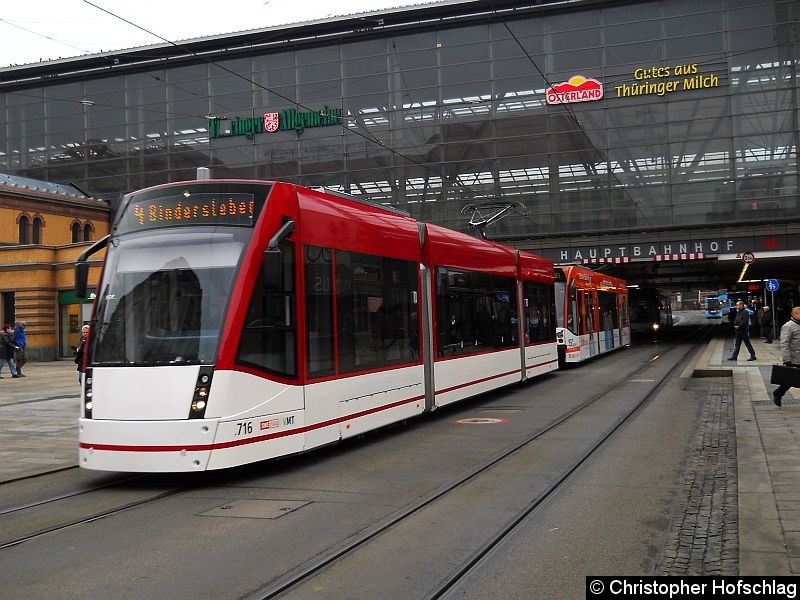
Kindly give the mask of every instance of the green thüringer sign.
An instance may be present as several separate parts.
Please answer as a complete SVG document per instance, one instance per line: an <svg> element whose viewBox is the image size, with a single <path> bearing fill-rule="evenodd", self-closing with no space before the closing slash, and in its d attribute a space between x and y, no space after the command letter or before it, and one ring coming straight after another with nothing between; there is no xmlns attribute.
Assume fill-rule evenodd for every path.
<svg viewBox="0 0 800 600"><path fill-rule="evenodd" d="M235 119L230 120L228 130L223 130L222 122L228 120L220 117L209 118L209 130L210 138L217 138L243 135L250 140L255 133L272 133L283 130L292 130L299 134L306 128L336 125L340 123L343 112L341 108L330 108L325 106L320 112L308 111L301 112L291 108L278 112L265 113L262 117Z"/></svg>

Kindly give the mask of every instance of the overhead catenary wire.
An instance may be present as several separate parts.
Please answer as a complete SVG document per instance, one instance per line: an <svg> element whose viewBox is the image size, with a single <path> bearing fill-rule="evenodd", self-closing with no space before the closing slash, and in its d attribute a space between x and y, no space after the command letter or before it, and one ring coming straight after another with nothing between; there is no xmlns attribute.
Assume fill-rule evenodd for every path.
<svg viewBox="0 0 800 600"><path fill-rule="evenodd" d="M224 66L204 56L200 55L187 46L174 42L155 33L115 13L88 0L81 0L86 4L91 6L148 34L153 36L162 41L179 49L186 51L193 56L228 73L278 97L295 106L309 112L317 112L305 105ZM347 126L347 130L370 142L378 145L390 153L411 163L440 178L442 182L449 179L435 171L426 163L414 159L396 150L379 139L369 131L367 135ZM456 187L464 189L474 197L490 199L489 198L466 187L455 179ZM357 127L363 127L356 118L351 119ZM341 122L338 124L344 128L345 124ZM340 121L345 118L340 117Z"/></svg>
<svg viewBox="0 0 800 600"><path fill-rule="evenodd" d="M84 53L90 52L83 48L79 47L67 42L37 32L17 24L4 18L0 18L0 22L5 23L10 26L24 31L45 39L47 39L53 42L67 46Z"/></svg>
<svg viewBox="0 0 800 600"><path fill-rule="evenodd" d="M571 107L565 103L558 105L565 110L585 137L596 154L600 158L605 162L608 162L608 157L603 154L597 147ZM545 74L516 35L511 29L504 19L503 25L538 73L545 83L548 88L552 88L553 85ZM651 224L646 215L639 205L628 193L622 185L620 188L635 208L641 215L647 225Z"/></svg>
<svg viewBox="0 0 800 600"><path fill-rule="evenodd" d="M490 200L494 199L477 192L467 186L464 182L460 180L460 176L448 177L441 172L430 167L429 163L422 162L406 155L377 138L356 115L351 119L352 123L349 127L340 121L340 125L355 135L363 138L369 143L378 144L387 151L401 158L409 163L420 167L443 182L450 182L454 186L468 191L472 196ZM306 109L302 104L283 95L268 87L254 81L205 57L194 52L184 45L172 42L94 3L84 0L86 4L104 12L171 45L184 50L199 59L249 83L282 98L296 106ZM569 114L588 140L597 156L604 162L608 162L608 158L596 147L583 125L577 117L571 107L562 105L563 109ZM550 83L535 61L505 21L505 27L530 62L548 84ZM647 222L647 218L637 201L631 198L629 192L622 187L622 191L630 200ZM727 56L752 53L759 49L750 48L731 54L723 54ZM169 114L177 116L197 116L195 115L184 115L170 110ZM522 216L539 227L538 224L526 215ZM144 110L155 113L160 111L145 107ZM355 129L357 127L366 130L366 135ZM220 105L223 110L227 107Z"/></svg>

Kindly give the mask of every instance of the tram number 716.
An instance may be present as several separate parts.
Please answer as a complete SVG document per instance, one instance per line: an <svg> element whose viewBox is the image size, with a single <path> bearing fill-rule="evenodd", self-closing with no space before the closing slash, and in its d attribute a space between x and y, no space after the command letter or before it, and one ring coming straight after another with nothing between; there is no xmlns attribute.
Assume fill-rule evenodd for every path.
<svg viewBox="0 0 800 600"><path fill-rule="evenodd" d="M251 434L253 431L253 424L251 420L246 422L236 422L237 429L236 434L238 436Z"/></svg>

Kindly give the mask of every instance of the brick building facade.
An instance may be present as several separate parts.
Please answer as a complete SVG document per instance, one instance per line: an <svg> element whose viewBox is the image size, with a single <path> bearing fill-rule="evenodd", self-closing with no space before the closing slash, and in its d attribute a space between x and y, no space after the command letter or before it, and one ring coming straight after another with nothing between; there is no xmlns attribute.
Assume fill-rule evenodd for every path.
<svg viewBox="0 0 800 600"><path fill-rule="evenodd" d="M29 360L49 360L70 355L79 338L80 324L89 318L91 303L77 298L74 293L73 267L76 257L95 241L108 234L110 209L107 202L92 198L74 186L49 183L27 178L0 174L0 315L3 323L15 324L25 320ZM96 284L104 251L94 257L89 280L91 290Z"/></svg>

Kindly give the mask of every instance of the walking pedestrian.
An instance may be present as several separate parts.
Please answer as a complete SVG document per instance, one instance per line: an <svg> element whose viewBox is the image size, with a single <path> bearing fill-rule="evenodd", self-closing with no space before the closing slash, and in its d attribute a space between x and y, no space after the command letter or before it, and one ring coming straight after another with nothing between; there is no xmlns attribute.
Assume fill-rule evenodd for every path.
<svg viewBox="0 0 800 600"><path fill-rule="evenodd" d="M13 378L18 378L19 376L16 370L13 359L16 348L12 331L10 325L4 324L2 334L0 334L0 379L2 379L2 367L4 362L7 362Z"/></svg>
<svg viewBox="0 0 800 600"><path fill-rule="evenodd" d="M734 329L736 338L733 353L727 360L734 361L738 360L738 354L742 343L744 343L750 354L748 361L756 361L756 355L749 338L749 329L750 325L751 311L747 309L743 301L738 301L736 304L737 311L733 321Z"/></svg>
<svg viewBox="0 0 800 600"><path fill-rule="evenodd" d="M763 306L762 327L762 332L766 337L765 343L769 344L773 344L773 315L771 310L769 306Z"/></svg>
<svg viewBox="0 0 800 600"><path fill-rule="evenodd" d="M762 320L764 311L763 307L756 309L754 314L751 318L751 327L750 334L755 336L759 336L763 334L762 324Z"/></svg>
<svg viewBox="0 0 800 600"><path fill-rule="evenodd" d="M797 306L792 309L790 320L783 325L780 332L780 342L782 358L784 365L800 368L800 306ZM780 407L782 398L791 386L789 385L779 385L773 392L773 401L776 406Z"/></svg>
<svg viewBox="0 0 800 600"><path fill-rule="evenodd" d="M17 348L14 355L15 364L19 377L26 377L22 371L22 367L27 363L27 355L26 350L27 344L25 330L27 325L26 321L21 321L14 327L14 343L16 344Z"/></svg>

